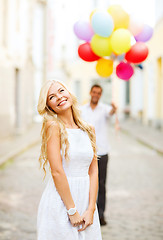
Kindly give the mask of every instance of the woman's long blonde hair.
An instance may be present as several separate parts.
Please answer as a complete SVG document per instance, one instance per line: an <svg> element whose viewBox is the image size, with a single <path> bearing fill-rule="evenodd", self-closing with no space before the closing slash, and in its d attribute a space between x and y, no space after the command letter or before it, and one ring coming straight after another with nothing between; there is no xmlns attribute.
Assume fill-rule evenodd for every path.
<svg viewBox="0 0 163 240"><path fill-rule="evenodd" d="M47 96L49 89L51 85L57 82L67 89L70 95L72 99L72 113L75 124L82 130L86 132L87 132L91 142L94 154L94 157L97 157L96 150L96 143L95 134L93 129L91 126L81 119L80 113L76 97L68 90L63 83L57 80L49 80L44 83L44 84L41 89L37 108L39 113L43 118L41 133L42 138L41 149L40 158L39 156L40 167L42 166L46 176L46 166L48 161L47 150L47 142L50 136L51 135L47 135L47 125L49 125L48 128L53 129L52 128L54 124L58 124L59 125L60 135L61 149L67 162L69 161L68 151L69 147L68 135L66 129L65 125L62 120L58 118L56 113L48 107L47 102ZM52 124L47 124L47 122L49 122Z"/></svg>

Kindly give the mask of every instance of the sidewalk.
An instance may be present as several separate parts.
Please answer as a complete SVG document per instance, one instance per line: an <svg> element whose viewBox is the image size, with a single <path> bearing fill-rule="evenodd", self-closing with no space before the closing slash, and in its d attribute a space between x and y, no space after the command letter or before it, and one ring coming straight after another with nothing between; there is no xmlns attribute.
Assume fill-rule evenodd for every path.
<svg viewBox="0 0 163 240"><path fill-rule="evenodd" d="M137 140L144 144L150 148L154 149L156 151L161 154L163 154L163 131L156 129L153 127L141 125L143 124L139 122L131 119L127 119L121 122L120 123L120 130L125 133L129 134Z"/></svg>
<svg viewBox="0 0 163 240"><path fill-rule="evenodd" d="M24 134L20 135L16 135L12 136L0 141L0 165L4 164L7 161L13 158L22 152L34 145L40 142L41 138L40 134L41 128L41 123L33 123L32 126L29 127Z"/></svg>

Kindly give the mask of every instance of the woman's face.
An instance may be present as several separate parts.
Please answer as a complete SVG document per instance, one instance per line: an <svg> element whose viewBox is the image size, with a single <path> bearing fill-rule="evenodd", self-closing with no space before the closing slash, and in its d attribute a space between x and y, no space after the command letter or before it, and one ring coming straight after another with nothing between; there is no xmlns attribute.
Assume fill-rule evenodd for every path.
<svg viewBox="0 0 163 240"><path fill-rule="evenodd" d="M47 97L47 103L48 107L49 107L54 110L57 114L59 114L68 109L72 106L72 99L70 94L67 90L67 89L63 87L60 83L56 82L54 83L53 83L49 89Z"/></svg>

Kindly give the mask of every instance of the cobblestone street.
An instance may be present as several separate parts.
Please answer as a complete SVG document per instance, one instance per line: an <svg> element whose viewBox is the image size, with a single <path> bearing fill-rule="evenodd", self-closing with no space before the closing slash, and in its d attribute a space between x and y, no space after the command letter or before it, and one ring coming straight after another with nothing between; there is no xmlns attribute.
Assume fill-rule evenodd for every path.
<svg viewBox="0 0 163 240"><path fill-rule="evenodd" d="M109 131L111 146L111 155L108 167L107 190L107 203L106 216L108 224L106 227L102 227L103 240L162 240L163 238L163 160L163 156L158 154L153 150L141 144L129 135L122 132L115 133L114 129L110 128ZM43 176L43 172L39 170L38 158L40 145L37 145L25 151L10 161L0 169L0 240L32 240L36 239L36 217L38 204L47 180L42 181Z"/></svg>

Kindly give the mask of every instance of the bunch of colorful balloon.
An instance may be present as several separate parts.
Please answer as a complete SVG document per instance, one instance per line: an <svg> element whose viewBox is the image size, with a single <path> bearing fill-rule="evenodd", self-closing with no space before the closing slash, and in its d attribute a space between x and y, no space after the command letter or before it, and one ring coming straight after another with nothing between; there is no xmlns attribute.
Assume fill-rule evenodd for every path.
<svg viewBox="0 0 163 240"><path fill-rule="evenodd" d="M102 77L108 77L112 74L113 70L113 65L116 61L116 75L121 79L126 80L130 79L134 72L134 66L140 64L147 58L148 54L148 48L145 43L151 38L153 33L153 29L148 25L139 22L130 16L121 6L117 5L111 5L105 12L96 9L91 13L90 17L90 21L86 22L81 20L77 21L74 25L74 31L76 35L80 40L84 40L85 42L78 46L78 53L81 59L85 61L90 62L97 61L96 68L97 73Z"/></svg>

